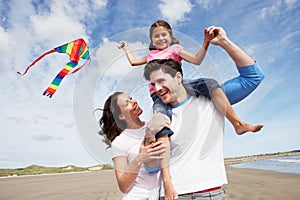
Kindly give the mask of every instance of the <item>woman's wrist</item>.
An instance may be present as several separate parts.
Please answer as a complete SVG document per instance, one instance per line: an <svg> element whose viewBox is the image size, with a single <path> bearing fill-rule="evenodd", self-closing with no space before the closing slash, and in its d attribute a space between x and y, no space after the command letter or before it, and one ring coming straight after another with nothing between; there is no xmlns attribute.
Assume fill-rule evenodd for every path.
<svg viewBox="0 0 300 200"><path fill-rule="evenodd" d="M151 144L156 141L155 135L156 133L153 128L149 127L151 126L146 126L146 133L144 139L144 144Z"/></svg>
<svg viewBox="0 0 300 200"><path fill-rule="evenodd" d="M151 144L155 142L156 141L155 137L151 138L145 136L144 139L144 144Z"/></svg>

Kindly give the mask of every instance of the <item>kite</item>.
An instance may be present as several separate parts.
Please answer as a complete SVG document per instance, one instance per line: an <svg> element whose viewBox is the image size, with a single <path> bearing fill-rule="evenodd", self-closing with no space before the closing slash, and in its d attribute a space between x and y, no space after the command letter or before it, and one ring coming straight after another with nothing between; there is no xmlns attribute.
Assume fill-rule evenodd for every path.
<svg viewBox="0 0 300 200"><path fill-rule="evenodd" d="M47 55L55 52L62 53L66 53L68 54L70 58L70 62L68 62L60 72L59 72L51 83L49 87L44 91L43 95L49 96L50 99L52 96L56 91L62 80L66 75L73 74L80 70L89 60L90 62L90 57L88 47L86 43L83 39L80 38L71 42L55 48L43 54L33 61L33 63L29 65L26 69L24 73L16 72L20 75L25 75L29 69L30 68L36 63L40 60ZM77 66L80 59L87 59L87 61L82 65L76 69L69 73L71 70Z"/></svg>

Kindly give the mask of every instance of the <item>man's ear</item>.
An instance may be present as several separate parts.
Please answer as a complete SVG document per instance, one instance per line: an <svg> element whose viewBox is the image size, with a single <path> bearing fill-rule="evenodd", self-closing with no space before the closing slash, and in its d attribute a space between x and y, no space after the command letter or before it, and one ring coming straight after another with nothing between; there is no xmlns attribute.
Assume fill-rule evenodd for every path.
<svg viewBox="0 0 300 200"><path fill-rule="evenodd" d="M179 72L177 72L175 76L179 83L183 82L182 81L182 74Z"/></svg>

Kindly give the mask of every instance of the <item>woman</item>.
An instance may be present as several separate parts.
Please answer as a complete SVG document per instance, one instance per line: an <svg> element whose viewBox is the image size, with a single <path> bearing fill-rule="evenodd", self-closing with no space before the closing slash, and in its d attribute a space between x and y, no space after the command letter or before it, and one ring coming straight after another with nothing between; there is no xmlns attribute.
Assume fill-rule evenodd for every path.
<svg viewBox="0 0 300 200"><path fill-rule="evenodd" d="M110 145L112 149L112 157L115 168L115 173L120 190L124 193L123 199L128 199L132 200L137 199L158 199L161 180L159 162L162 158L162 154L166 152L166 147L160 142L155 142L155 134L165 127L170 128L170 121L168 116L155 112L150 122L146 123L139 118L143 111L134 99L121 92L116 92L107 99L104 106L103 114L100 120L101 134L105 137L106 143Z"/></svg>

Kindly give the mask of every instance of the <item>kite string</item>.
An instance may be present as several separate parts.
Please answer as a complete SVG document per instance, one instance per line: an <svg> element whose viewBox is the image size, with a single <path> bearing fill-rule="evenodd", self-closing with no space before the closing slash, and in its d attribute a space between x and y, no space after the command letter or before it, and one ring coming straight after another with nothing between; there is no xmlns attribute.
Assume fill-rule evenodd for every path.
<svg viewBox="0 0 300 200"><path fill-rule="evenodd" d="M18 74L23 76L24 75L25 75L32 66L44 57L49 54L56 52L56 50L54 49L51 50L45 53L33 61L33 63L29 65L26 69L24 73L18 72L20 71L17 72Z"/></svg>

